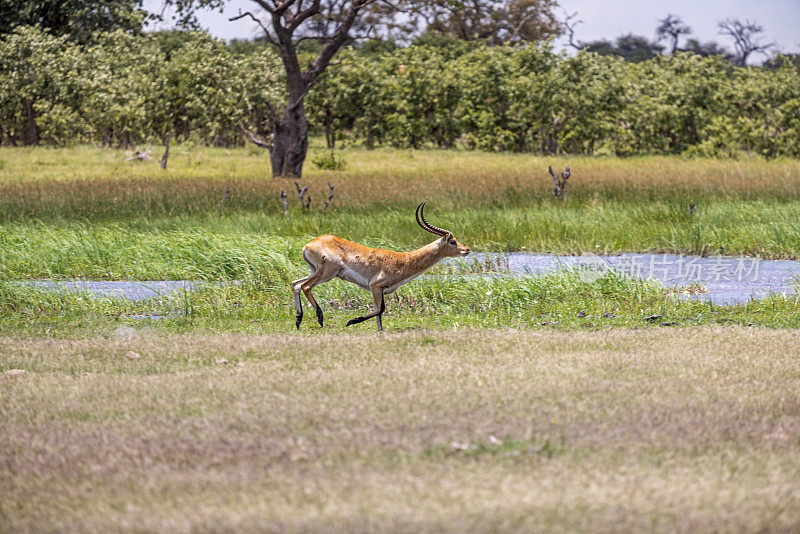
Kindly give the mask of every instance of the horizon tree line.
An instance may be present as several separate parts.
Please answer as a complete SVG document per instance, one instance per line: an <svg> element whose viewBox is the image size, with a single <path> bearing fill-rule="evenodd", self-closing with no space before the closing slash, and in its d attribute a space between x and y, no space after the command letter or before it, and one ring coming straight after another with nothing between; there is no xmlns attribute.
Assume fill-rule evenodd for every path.
<svg viewBox="0 0 800 534"><path fill-rule="evenodd" d="M568 32L570 46L602 55L619 55L634 62L661 55L665 47L633 35L621 36L613 46L607 41L584 43L574 41L575 13L562 22L553 15L557 0L251 0L253 8L231 17L231 21L245 19L256 21L263 33L262 38L277 52L283 71L285 98L281 100L262 98L260 109L248 108L248 114L261 116L262 128L243 128L243 132L252 142L269 150L273 176L299 177L307 154L309 130L305 104L307 96L342 48L375 39L382 40L395 36L401 40L428 34L448 36L467 42L472 41L494 46L540 41ZM147 20L164 20L168 9L172 10L172 17L180 27L191 28L197 25L194 15L198 8L222 9L225 0L164 0L162 13L147 13L141 0L99 0L87 3L81 0L41 0L25 3L24 9L9 0L0 0L0 35L25 24L43 26L83 46L93 42L103 33L113 29L132 35L142 32ZM722 31L734 39L735 54L731 58L743 67L752 55L774 49L774 43L761 43L763 27L754 23L727 19L719 24ZM658 40L672 40L671 55L679 51L679 39L691 32L674 14L660 20L657 30ZM160 136L166 147L177 132L173 126L176 110L165 109L155 114L162 125ZM307 41L318 43L316 48L302 57L303 44ZM28 122L35 118L37 110L28 106ZM695 47L701 56L708 50L698 43ZM28 141L38 142L38 135L32 135ZM171 87L161 86L158 90L169 91Z"/></svg>

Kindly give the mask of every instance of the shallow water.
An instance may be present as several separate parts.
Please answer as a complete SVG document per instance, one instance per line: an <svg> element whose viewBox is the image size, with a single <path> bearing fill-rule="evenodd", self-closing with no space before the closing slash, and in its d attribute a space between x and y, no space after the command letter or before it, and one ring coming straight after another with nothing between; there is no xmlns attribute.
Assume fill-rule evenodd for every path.
<svg viewBox="0 0 800 534"><path fill-rule="evenodd" d="M121 298L134 301L143 300L178 292L197 290L205 284L201 282L184 280L174 281L100 281L78 280L64 280L62 281L26 281L25 284L36 288L78 293L85 292L98 296L113 298Z"/></svg>
<svg viewBox="0 0 800 534"><path fill-rule="evenodd" d="M580 256L563 256L517 252L513 253L474 253L467 258L446 260L446 264L459 267L467 272L482 272L487 275L509 273L520 276L541 274L564 268L579 268L580 276L588 281L592 281L607 272L611 271L634 277L659 281L668 288L680 288L699 284L706 292L681 294L685 298L707 300L717 304L735 304L776 294L790 295L795 293L800 279L800 261L767 260L722 256L706 257L665 254L623 254L611 256L584 255ZM101 281L74 280L70 281L32 281L24 283L39 288L70 292L86 292L103 297L120 298L136 301L183 291L192 291L204 286L203 282L182 280L176 281Z"/></svg>
<svg viewBox="0 0 800 534"><path fill-rule="evenodd" d="M796 292L800 278L800 261L769 260L747 257L714 256L708 257L667 254L642 254L630 253L608 256L586 254L579 256L568 256L518 253L477 253L470 257L450 262L470 262L498 267L519 275L544 273L564 268L580 269L581 276L590 281L610 271L638 278L658 281L668 288L682 288L699 285L705 292L680 293L683 297L710 301L716 304L738 304L776 294L791 295Z"/></svg>

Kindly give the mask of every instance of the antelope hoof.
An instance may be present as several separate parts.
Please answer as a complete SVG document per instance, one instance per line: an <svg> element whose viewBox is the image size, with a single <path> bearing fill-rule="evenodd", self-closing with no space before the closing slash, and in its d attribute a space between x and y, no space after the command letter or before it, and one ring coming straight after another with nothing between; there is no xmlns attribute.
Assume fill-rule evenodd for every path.
<svg viewBox="0 0 800 534"><path fill-rule="evenodd" d="M364 320L360 317L349 320L346 325L348 327L354 324L357 324L363 321Z"/></svg>
<svg viewBox="0 0 800 534"><path fill-rule="evenodd" d="M299 329L301 323L303 318L303 314L301 313L296 315L296 328Z"/></svg>
<svg viewBox="0 0 800 534"><path fill-rule="evenodd" d="M318 322L321 327L323 326L323 313L320 307L318 305L316 309L316 314Z"/></svg>

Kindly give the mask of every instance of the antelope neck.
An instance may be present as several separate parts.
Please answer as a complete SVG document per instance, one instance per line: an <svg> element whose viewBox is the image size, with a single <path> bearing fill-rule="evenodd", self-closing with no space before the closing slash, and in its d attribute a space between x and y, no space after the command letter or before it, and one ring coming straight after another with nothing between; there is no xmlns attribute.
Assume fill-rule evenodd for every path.
<svg viewBox="0 0 800 534"><path fill-rule="evenodd" d="M409 265L424 270L434 265L442 258L441 251L441 247L438 240L416 250L406 253Z"/></svg>

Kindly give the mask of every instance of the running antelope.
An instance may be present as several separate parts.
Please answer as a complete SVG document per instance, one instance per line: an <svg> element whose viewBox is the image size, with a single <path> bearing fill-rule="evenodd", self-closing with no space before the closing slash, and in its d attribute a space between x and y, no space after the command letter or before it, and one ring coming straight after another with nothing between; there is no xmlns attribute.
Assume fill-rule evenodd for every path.
<svg viewBox="0 0 800 534"><path fill-rule="evenodd" d="M457 241L451 232L429 224L424 217L424 201L416 208L416 221L423 229L440 237L435 241L414 251L404 253L371 248L331 235L320 236L303 247L303 258L310 265L311 275L292 282L296 312L296 326L299 330L303 314L300 294L301 290L315 309L319 325L323 326L323 313L311 292L314 287L337 277L371 291L374 300L375 312L349 320L347 326L359 323L376 316L378 329L382 331L382 315L385 310L384 295L394 292L402 285L417 277L445 257L466 256L471 250Z"/></svg>

